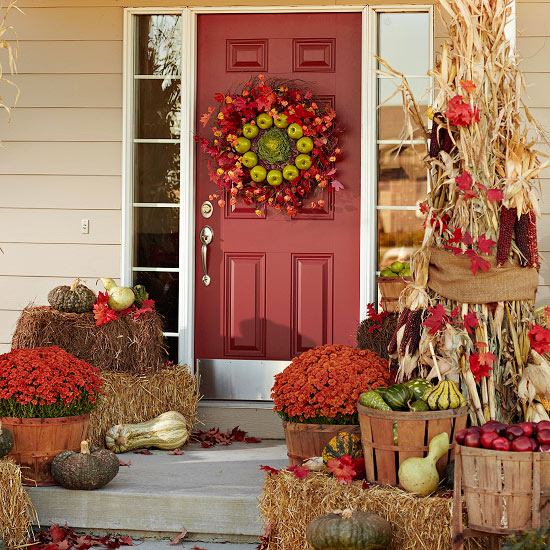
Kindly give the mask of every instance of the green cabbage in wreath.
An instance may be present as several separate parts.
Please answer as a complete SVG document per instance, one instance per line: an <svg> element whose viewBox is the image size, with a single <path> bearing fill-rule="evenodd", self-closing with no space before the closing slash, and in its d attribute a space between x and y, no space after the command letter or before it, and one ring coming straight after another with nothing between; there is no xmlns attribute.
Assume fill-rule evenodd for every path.
<svg viewBox="0 0 550 550"><path fill-rule="evenodd" d="M290 140L285 132L278 128L271 128L262 135L258 141L258 148L257 152L259 159L269 164L275 164L285 162L287 162L290 156L291 148Z"/></svg>

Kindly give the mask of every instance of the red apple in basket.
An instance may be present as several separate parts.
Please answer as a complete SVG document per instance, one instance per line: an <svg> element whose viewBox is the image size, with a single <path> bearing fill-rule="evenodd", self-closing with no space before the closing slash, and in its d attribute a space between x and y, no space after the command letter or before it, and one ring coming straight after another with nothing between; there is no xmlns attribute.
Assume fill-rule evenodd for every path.
<svg viewBox="0 0 550 550"><path fill-rule="evenodd" d="M463 445L464 443L465 437L468 433L468 429L467 428L463 428L463 429L458 430L455 435L455 439L458 444Z"/></svg>
<svg viewBox="0 0 550 550"><path fill-rule="evenodd" d="M512 441L511 446L511 450L515 452L531 452L534 450L535 444L533 440L528 437L524 436L520 436Z"/></svg>
<svg viewBox="0 0 550 550"><path fill-rule="evenodd" d="M544 421L540 421L536 424L536 428L537 432L542 430L549 429L550 429L550 421L546 420L542 420Z"/></svg>
<svg viewBox="0 0 550 550"><path fill-rule="evenodd" d="M511 444L509 440L504 437L499 437L495 439L494 439L492 443L492 446L493 450L502 451L509 451L511 447Z"/></svg>
<svg viewBox="0 0 550 550"><path fill-rule="evenodd" d="M506 428L506 436L509 440L513 440L523 436L525 435L522 428L520 426L516 425L512 425Z"/></svg>
<svg viewBox="0 0 550 550"><path fill-rule="evenodd" d="M540 445L550 445L550 429L545 429L537 431L537 441L538 441Z"/></svg>
<svg viewBox="0 0 550 550"><path fill-rule="evenodd" d="M539 448L540 452L550 452L550 445L546 444L542 444L544 445L540 445Z"/></svg>
<svg viewBox="0 0 550 550"><path fill-rule="evenodd" d="M480 439L481 437L479 432L470 430L466 435L464 439L464 445L470 447L480 447Z"/></svg>
<svg viewBox="0 0 550 550"><path fill-rule="evenodd" d="M480 441L481 445L483 448L490 449L492 448L493 441L498 438L499 438L499 436L496 432L492 431L488 431L481 434Z"/></svg>
<svg viewBox="0 0 550 550"><path fill-rule="evenodd" d="M489 432L493 432L499 435L504 435L507 426L499 421L492 420L481 426L481 431L484 433Z"/></svg>
<svg viewBox="0 0 550 550"><path fill-rule="evenodd" d="M532 436L535 430L535 423L531 422L524 421L517 424L517 426L521 427L524 432L525 436L530 437Z"/></svg>

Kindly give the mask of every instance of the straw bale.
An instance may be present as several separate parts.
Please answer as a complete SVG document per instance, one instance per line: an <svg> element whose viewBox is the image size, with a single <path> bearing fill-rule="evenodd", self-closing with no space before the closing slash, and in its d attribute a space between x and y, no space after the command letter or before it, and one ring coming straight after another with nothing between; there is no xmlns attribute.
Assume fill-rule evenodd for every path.
<svg viewBox="0 0 550 550"><path fill-rule="evenodd" d="M136 423L149 420L165 412L172 410L180 412L185 418L188 430L191 431L196 419L198 401L199 399L196 379L186 366L175 365L166 367L156 372L148 374L138 374L118 372L103 372L104 384L103 391L105 395L100 399L98 405L91 413L88 439L96 446L104 446L104 437L107 430L114 425L124 423Z"/></svg>
<svg viewBox="0 0 550 550"><path fill-rule="evenodd" d="M0 459L0 540L4 541L7 549L10 550L27 543L30 533L30 528L32 523L37 523L36 513L28 496L23 487L21 480L22 476L20 467L8 459Z"/></svg>
<svg viewBox="0 0 550 550"><path fill-rule="evenodd" d="M391 522L393 533L390 550L410 550L414 549L451 550L451 521L452 499L448 496L416 497L397 488L386 486L374 486L364 490L360 481L347 485L340 484L335 478L319 472L311 472L307 478L300 480L290 473L283 471L276 475L266 475L263 494L260 499L260 510L270 533L268 550L313 550L304 538L307 524L315 518L338 509L348 508L374 512ZM468 540L465 548L482 548L480 541Z"/></svg>
<svg viewBox="0 0 550 550"><path fill-rule="evenodd" d="M162 320L156 312L147 313L135 320L128 315L97 328L93 313L63 313L46 306L35 307L29 306L23 310L18 320L12 341L12 348L29 348L56 345L76 356L105 371L112 371L141 373L157 371L162 368L167 358L162 331Z"/></svg>

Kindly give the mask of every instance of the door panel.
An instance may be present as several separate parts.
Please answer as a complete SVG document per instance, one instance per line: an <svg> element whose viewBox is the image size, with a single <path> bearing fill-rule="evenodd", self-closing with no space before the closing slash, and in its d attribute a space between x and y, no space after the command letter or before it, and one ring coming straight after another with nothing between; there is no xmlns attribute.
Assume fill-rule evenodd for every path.
<svg viewBox="0 0 550 550"><path fill-rule="evenodd" d="M219 91L238 91L246 81L260 73L279 79L300 80L300 86L312 89L319 99L336 110L338 123L344 129L340 140L345 155L337 165L339 179L346 188L338 193L324 191L324 207L313 209L307 204L293 220L269 207L258 217L253 208L240 204L232 211L227 200L225 208L215 207L214 214L207 221L200 215L201 203L217 190L208 178L207 159L198 149L196 159L196 234L205 224L212 227L215 236L208 248L208 272L212 279L209 287L202 284L201 249L197 246L196 267L196 313L195 342L196 358L220 372L217 385L212 371L200 373L208 387L243 397L247 391L228 390L222 379L246 387L254 387L254 395L268 396L272 378L265 370L279 369L294 356L314 346L327 343L353 344L359 311L359 233L361 114L361 13L289 13L283 14L237 14L203 15L198 16L197 121L213 102L213 95ZM257 393L261 384L268 385Z"/></svg>

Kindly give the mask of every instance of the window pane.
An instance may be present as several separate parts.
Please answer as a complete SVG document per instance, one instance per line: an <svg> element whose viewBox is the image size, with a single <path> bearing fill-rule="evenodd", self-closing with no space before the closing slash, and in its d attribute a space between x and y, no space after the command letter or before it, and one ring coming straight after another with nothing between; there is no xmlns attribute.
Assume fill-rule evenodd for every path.
<svg viewBox="0 0 550 550"><path fill-rule="evenodd" d="M380 145L379 149L378 196L378 204L384 206L411 206L424 199L427 191L427 169L424 162L425 148L421 145L414 146L410 145Z"/></svg>
<svg viewBox="0 0 550 550"><path fill-rule="evenodd" d="M401 139L405 124L402 95L398 87L401 83L399 80L391 78L378 78L378 118L379 132L378 139ZM409 78L408 81L410 86L424 119L424 124L427 125L427 118L426 113L429 102L429 94L430 82L429 78ZM422 130L415 130L415 136L421 136Z"/></svg>
<svg viewBox="0 0 550 550"><path fill-rule="evenodd" d="M133 265L137 267L178 267L179 249L179 208L164 208L140 207L134 209L134 258Z"/></svg>
<svg viewBox="0 0 550 550"><path fill-rule="evenodd" d="M180 197L180 148L179 144L140 143L135 146L136 160L136 180L134 188L134 202L175 203L179 203Z"/></svg>
<svg viewBox="0 0 550 550"><path fill-rule="evenodd" d="M136 74L175 75L180 74L181 60L181 44L180 15L139 15L137 19L138 38Z"/></svg>
<svg viewBox="0 0 550 550"><path fill-rule="evenodd" d="M168 352L168 359L177 365L178 361L178 337L166 336L165 339L165 344L167 348Z"/></svg>
<svg viewBox="0 0 550 550"><path fill-rule="evenodd" d="M155 300L155 306L160 315L163 317L163 328L165 332L178 332L178 296L179 274L170 272L133 272L134 284L141 284L145 286L151 298Z"/></svg>
<svg viewBox="0 0 550 550"><path fill-rule="evenodd" d="M416 211L400 211L380 210L378 213L378 248L379 252L378 263L378 269L380 270L397 260L408 260L414 251L420 247L423 237L423 218L420 218Z"/></svg>
<svg viewBox="0 0 550 550"><path fill-rule="evenodd" d="M430 53L429 49L430 43L430 16L428 12L410 13L403 13L388 12L379 14L379 56L395 69L407 75L425 75L429 69Z"/></svg>
<svg viewBox="0 0 550 550"><path fill-rule="evenodd" d="M137 120L136 125L136 138L149 139L163 139L178 138L180 134L180 112L181 108L180 99L181 87L179 79L166 79L162 80L136 80L135 85L135 98Z"/></svg>

